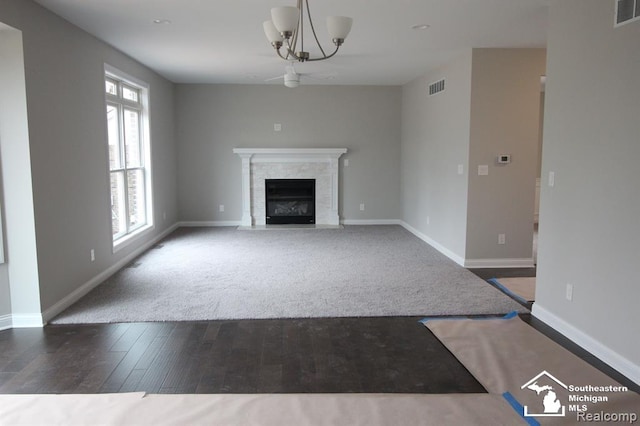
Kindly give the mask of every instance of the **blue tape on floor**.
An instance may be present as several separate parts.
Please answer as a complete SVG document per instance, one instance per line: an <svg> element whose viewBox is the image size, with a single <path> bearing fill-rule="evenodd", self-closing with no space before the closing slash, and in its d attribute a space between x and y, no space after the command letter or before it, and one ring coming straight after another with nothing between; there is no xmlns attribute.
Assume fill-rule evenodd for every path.
<svg viewBox="0 0 640 426"><path fill-rule="evenodd" d="M519 315L518 314L517 311L512 311L502 317L501 319L506 320L506 319L510 319L515 317Z"/></svg>
<svg viewBox="0 0 640 426"><path fill-rule="evenodd" d="M534 426L540 426L540 423L532 417L524 417L524 408L509 392L505 392L502 396L511 406L529 425Z"/></svg>
<svg viewBox="0 0 640 426"><path fill-rule="evenodd" d="M418 321L419 323L424 324L429 321L444 320L494 320L498 319L503 320L507 320L518 316L517 311L512 311L501 317L479 317L471 318L467 316L454 316L432 317L427 317L423 318Z"/></svg>
<svg viewBox="0 0 640 426"><path fill-rule="evenodd" d="M511 297L522 303L528 303L529 301L522 297L516 294L506 287L500 283L497 279L498 278L492 278L486 281L488 281L489 282Z"/></svg>

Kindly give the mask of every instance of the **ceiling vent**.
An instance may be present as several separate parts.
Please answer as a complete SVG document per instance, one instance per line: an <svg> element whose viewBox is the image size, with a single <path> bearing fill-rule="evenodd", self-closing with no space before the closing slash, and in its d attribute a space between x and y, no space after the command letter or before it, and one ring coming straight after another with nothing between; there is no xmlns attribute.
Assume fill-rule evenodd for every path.
<svg viewBox="0 0 640 426"><path fill-rule="evenodd" d="M615 25L616 27L627 23L640 20L640 0L616 0L615 17Z"/></svg>
<svg viewBox="0 0 640 426"><path fill-rule="evenodd" d="M437 81L429 85L429 96L434 95L443 91L444 91L445 87L445 79L444 79Z"/></svg>

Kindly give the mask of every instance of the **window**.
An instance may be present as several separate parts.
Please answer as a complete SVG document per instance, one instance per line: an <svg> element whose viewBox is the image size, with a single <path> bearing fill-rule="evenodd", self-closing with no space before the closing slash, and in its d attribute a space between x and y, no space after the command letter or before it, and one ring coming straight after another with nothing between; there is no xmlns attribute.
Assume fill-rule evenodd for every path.
<svg viewBox="0 0 640 426"><path fill-rule="evenodd" d="M150 227L152 214L151 209L150 173L147 102L148 90L144 85L138 84L108 71L105 77L106 109L108 136L110 187L111 224L114 247L129 238L126 238Z"/></svg>
<svg viewBox="0 0 640 426"><path fill-rule="evenodd" d="M615 22L615 26L617 26L631 22L636 21L640 19L640 0L616 0Z"/></svg>

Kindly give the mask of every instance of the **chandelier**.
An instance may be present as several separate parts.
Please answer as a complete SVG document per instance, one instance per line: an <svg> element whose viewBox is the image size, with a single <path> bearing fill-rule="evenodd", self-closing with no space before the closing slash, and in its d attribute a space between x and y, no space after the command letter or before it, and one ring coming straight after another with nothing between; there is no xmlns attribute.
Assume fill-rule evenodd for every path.
<svg viewBox="0 0 640 426"><path fill-rule="evenodd" d="M324 60L333 57L337 52L349 33L352 25L352 18L340 16L327 16L327 28L335 48L332 53L326 54L317 37L309 8L308 0L297 0L297 6L284 6L272 8L271 13L272 20L263 22L263 27L267 38L276 51L279 57L288 61L299 61L299 62ZM305 7L310 29L316 44L321 52L321 56L311 58L304 46ZM300 49L296 50L299 42Z"/></svg>

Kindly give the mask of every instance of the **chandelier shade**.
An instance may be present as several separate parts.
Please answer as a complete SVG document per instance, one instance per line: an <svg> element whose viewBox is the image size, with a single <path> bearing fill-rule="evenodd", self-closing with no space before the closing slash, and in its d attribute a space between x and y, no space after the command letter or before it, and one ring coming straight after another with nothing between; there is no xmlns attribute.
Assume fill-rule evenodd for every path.
<svg viewBox="0 0 640 426"><path fill-rule="evenodd" d="M297 6L279 6L271 9L271 21L264 21L263 28L269 42L274 48L279 57L288 61L317 61L331 58L335 55L344 42L352 27L353 19L349 17L339 16L329 16L326 21L328 32L335 47L334 51L327 54L318 39L309 8L309 0L297 0ZM311 33L321 55L312 58L310 52L305 50L304 41L305 29Z"/></svg>
<svg viewBox="0 0 640 426"><path fill-rule="evenodd" d="M281 34L270 19L269 21L264 21L263 26L264 31L267 38L269 42L273 44L279 42L281 43L284 39Z"/></svg>
<svg viewBox="0 0 640 426"><path fill-rule="evenodd" d="M280 7L276 7L271 9L271 13L272 21L276 29L281 33L292 33L298 26L298 20L300 11L297 7L289 6L282 6Z"/></svg>
<svg viewBox="0 0 640 426"><path fill-rule="evenodd" d="M330 37L333 39L331 40L340 39L344 41L350 32L353 20L352 18L341 16L331 16L327 18L327 27Z"/></svg>

